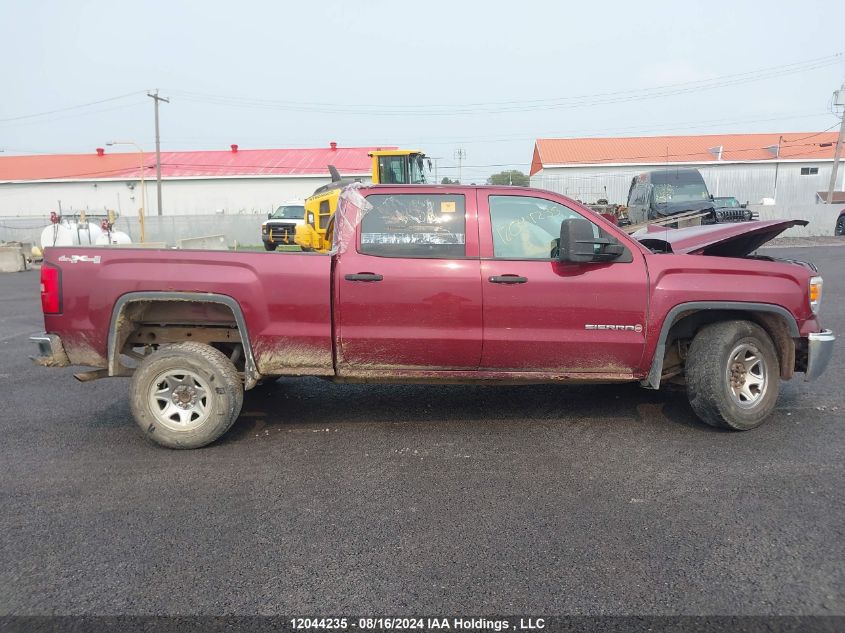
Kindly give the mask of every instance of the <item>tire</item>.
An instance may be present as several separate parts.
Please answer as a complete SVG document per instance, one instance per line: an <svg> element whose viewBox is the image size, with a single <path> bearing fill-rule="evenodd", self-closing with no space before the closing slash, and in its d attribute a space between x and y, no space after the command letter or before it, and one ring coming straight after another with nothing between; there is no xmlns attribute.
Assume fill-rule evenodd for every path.
<svg viewBox="0 0 845 633"><path fill-rule="evenodd" d="M835 226L835 235L840 236L845 236L845 215L840 215Z"/></svg>
<svg viewBox="0 0 845 633"><path fill-rule="evenodd" d="M130 407L135 420L146 438L162 446L177 449L198 448L212 443L227 431L238 417L243 403L243 384L232 362L220 351L208 345L194 342L184 342L163 347L144 359L133 374L130 387Z"/></svg>
<svg viewBox="0 0 845 633"><path fill-rule="evenodd" d="M264 242L264 247L266 251L275 251L277 247L277 245L273 243L268 243Z"/></svg>
<svg viewBox="0 0 845 633"><path fill-rule="evenodd" d="M711 426L736 430L749 430L760 426L774 410L780 386L780 368L775 348L768 334L760 326L748 321L734 320L715 323L703 327L695 336L689 349L685 370L689 402L693 410L700 419Z"/></svg>

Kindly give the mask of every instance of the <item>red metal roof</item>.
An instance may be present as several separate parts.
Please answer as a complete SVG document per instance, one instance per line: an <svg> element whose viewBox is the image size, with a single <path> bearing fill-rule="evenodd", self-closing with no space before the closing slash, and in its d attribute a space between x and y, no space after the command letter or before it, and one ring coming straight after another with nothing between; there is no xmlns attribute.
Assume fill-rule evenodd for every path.
<svg viewBox="0 0 845 633"><path fill-rule="evenodd" d="M367 153L379 149L395 149L395 147L381 146L377 147L246 150L161 152L161 170L163 178L255 176L328 176L328 165L335 165L343 175L361 175L371 173L371 161ZM101 156L94 152L87 154L0 156L0 182L44 180L86 180L138 178L141 168L141 155L137 153L105 153ZM145 152L143 156L145 178L155 178L155 152Z"/></svg>
<svg viewBox="0 0 845 633"><path fill-rule="evenodd" d="M774 160L776 150L768 149L780 144L780 159L833 159L837 132L799 132L794 133L701 135L695 136L664 136L644 137L537 139L531 167L531 175L548 166L600 164L655 164L687 162L708 162L716 160L717 147L722 147L721 161L753 161Z"/></svg>

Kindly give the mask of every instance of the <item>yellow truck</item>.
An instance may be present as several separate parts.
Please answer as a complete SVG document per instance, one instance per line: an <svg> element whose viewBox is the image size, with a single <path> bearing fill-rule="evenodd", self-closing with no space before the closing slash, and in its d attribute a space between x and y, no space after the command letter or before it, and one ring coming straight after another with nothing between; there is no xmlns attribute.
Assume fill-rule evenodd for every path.
<svg viewBox="0 0 845 633"><path fill-rule="evenodd" d="M327 252L331 246L330 241L326 237L330 222L336 210L341 189L353 181L342 179L335 167L330 165L329 170L332 176L332 182L317 189L314 194L305 200L305 222L296 227L295 242L305 251ZM433 184L431 173L431 162L420 150L381 150L368 153L372 160L372 184Z"/></svg>

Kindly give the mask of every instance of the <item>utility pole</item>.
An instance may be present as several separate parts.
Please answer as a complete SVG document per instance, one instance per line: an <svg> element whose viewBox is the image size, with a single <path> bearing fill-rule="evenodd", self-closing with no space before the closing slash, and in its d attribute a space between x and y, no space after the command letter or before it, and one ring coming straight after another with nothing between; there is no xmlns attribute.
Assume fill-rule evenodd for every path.
<svg viewBox="0 0 845 633"><path fill-rule="evenodd" d="M462 162L466 157L466 151L462 148L457 148L454 153L454 157L458 162L458 180L459 184L462 184Z"/></svg>
<svg viewBox="0 0 845 633"><path fill-rule="evenodd" d="M156 159L157 202L157 212L160 217L162 214L162 191L161 172L160 149L159 111L159 102L162 101L169 103L169 98L160 97L158 89L153 92L148 92L147 95L154 100L155 118L155 137Z"/></svg>
<svg viewBox="0 0 845 633"><path fill-rule="evenodd" d="M839 164L842 152L843 141L845 141L845 110L844 108L841 117L840 128L835 150L834 161L832 166L831 177L828 190L827 203L832 205L833 201L833 196L836 185ZM833 97L833 106L845 106L845 84L844 82L839 90L834 92Z"/></svg>

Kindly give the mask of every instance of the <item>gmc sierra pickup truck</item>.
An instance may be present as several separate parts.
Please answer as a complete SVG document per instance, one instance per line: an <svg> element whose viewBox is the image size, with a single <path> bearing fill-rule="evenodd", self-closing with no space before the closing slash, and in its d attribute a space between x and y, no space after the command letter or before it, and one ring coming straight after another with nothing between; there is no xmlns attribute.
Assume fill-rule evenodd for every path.
<svg viewBox="0 0 845 633"><path fill-rule="evenodd" d="M835 337L817 321L823 283L813 265L755 254L757 247L799 221L762 221L675 229L653 228L632 237L577 202L550 192L518 187L458 186L352 186L343 191L331 231L331 253L266 253L73 247L47 249L41 273L41 294L46 333L34 336L44 366L80 365L94 368L75 375L82 381L109 376L130 376L131 411L143 434L165 447L194 448L209 444L226 432L239 415L244 390L277 376L318 376L338 382L637 382L655 390L665 381L685 382L692 409L707 424L744 431L760 425L775 408L780 383L800 371L809 381L825 371Z"/></svg>

